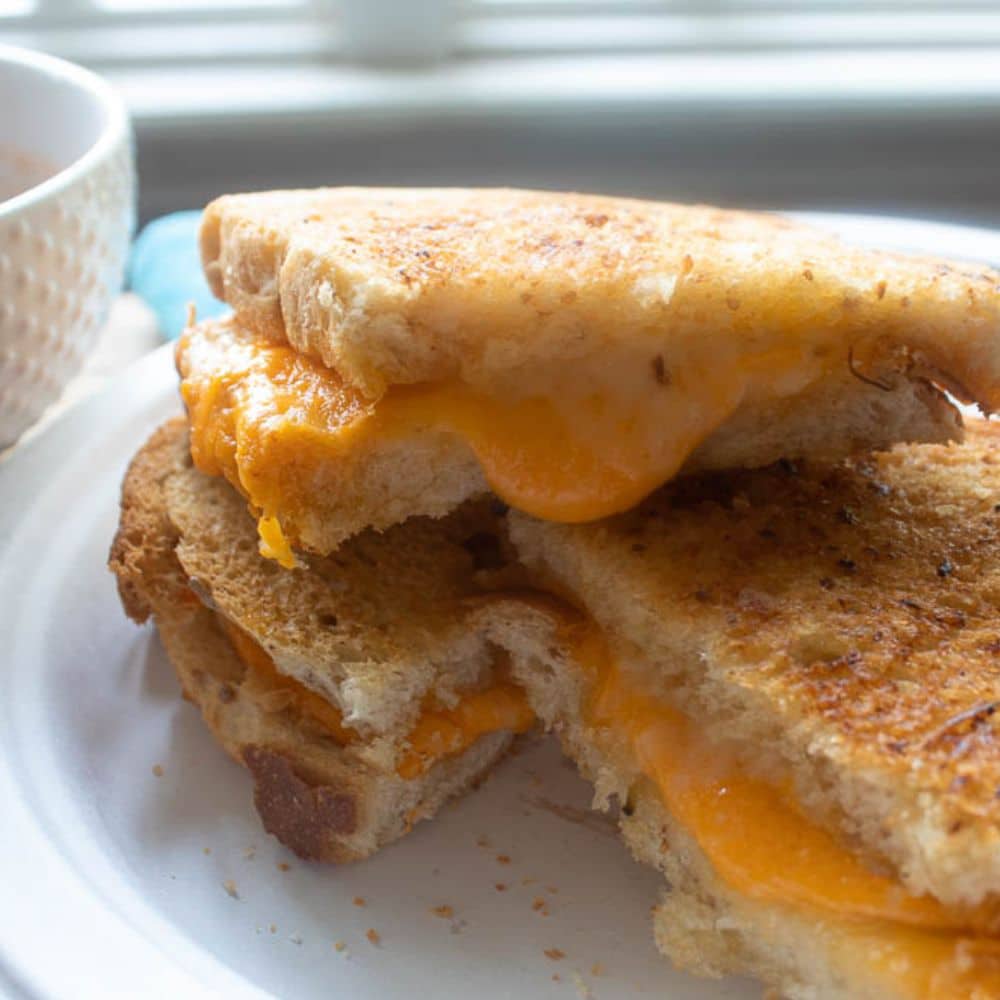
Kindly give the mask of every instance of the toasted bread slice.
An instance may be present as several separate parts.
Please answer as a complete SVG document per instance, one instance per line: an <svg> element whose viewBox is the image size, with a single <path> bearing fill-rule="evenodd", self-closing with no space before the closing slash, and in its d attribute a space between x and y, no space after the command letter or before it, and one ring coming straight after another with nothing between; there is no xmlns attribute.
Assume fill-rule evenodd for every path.
<svg viewBox="0 0 1000 1000"><path fill-rule="evenodd" d="M514 482L511 489L487 476L481 458L491 461L490 443L471 439L425 406L415 415L412 393L392 394L375 404L330 371L281 345L264 343L237 320L207 321L188 331L179 346L177 359L191 422L194 457L200 470L226 476L293 546L326 555L367 526L382 530L412 515L441 516L493 487L515 506L531 493ZM961 437L961 420L942 394L922 379L897 379L890 388L872 386L843 368L789 396L767 399L748 397L684 459L682 471L765 465L785 456L842 457L860 448L884 448L899 440L942 441ZM553 424L542 421L521 427L515 419L507 425L535 452L510 465L540 468L539 480L559 467L571 449L554 442L547 462L544 453ZM652 483L640 480L627 483L620 495L626 506L640 498ZM607 470L576 468L571 461L566 472L578 473L585 488ZM500 416L489 425L489 433L504 431ZM656 435L670 435L669 425L656 429ZM583 512L601 513L601 505Z"/></svg>
<svg viewBox="0 0 1000 1000"><path fill-rule="evenodd" d="M363 535L335 557L287 572L258 554L254 525L242 501L223 480L205 477L191 467L184 421L174 420L159 430L135 458L123 485L121 523L109 558L126 610L138 622L152 616L187 697L197 705L221 746L253 773L256 804L266 828L303 857L341 862L366 857L480 779L509 745L513 732L529 726L533 716L498 674L496 656L482 634L464 624L483 577L503 571L496 516L487 505L460 510L444 522L412 521L383 536Z"/></svg>
<svg viewBox="0 0 1000 1000"><path fill-rule="evenodd" d="M661 356L665 371L677 373L688 340L705 340L709 357L722 364L734 343L779 333L805 347L826 346L830 330L844 350L875 338L904 349L923 371L941 373L961 394L992 408L1000 403L1000 300L997 271L851 248L829 234L765 214L576 194L516 190L337 188L224 196L207 206L201 232L201 255L209 284L251 327L313 355L374 397L392 383L436 382L457 378L472 384L596 354L605 356L623 343L640 341L645 359Z"/></svg>

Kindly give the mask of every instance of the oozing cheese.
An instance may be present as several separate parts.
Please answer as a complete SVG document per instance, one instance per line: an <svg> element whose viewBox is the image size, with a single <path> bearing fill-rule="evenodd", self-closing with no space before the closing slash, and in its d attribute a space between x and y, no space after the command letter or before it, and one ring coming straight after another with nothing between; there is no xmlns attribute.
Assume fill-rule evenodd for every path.
<svg viewBox="0 0 1000 1000"><path fill-rule="evenodd" d="M593 628L575 641L577 656L590 672L594 681L585 719L590 726L613 733L632 755L637 769L654 783L668 811L694 839L726 886L750 900L810 910L837 929L838 948L852 949L851 965L869 959L873 979L884 978L898 992L903 985L913 998L992 998L1000 996L1000 940L982 935L975 929L989 923L988 908L957 911L927 896L915 897L894 879L870 871L862 861L799 811L792 792L750 775L734 759L709 742L680 711L643 691L612 659L600 634Z"/></svg>
<svg viewBox="0 0 1000 1000"><path fill-rule="evenodd" d="M407 739L408 749L397 764L397 773L404 779L415 779L440 759L462 753L482 736L499 731L524 732L534 724L534 717L522 689L503 679L486 689L465 693L452 708L427 703ZM219 621L241 660L253 672L252 683L259 693L280 693L287 704L323 727L338 744L347 745L360 739L357 732L344 726L342 713L332 704L294 679L279 672L267 652L243 630L219 615Z"/></svg>
<svg viewBox="0 0 1000 1000"><path fill-rule="evenodd" d="M377 401L367 400L330 370L286 346L225 331L193 328L177 348L186 374L181 387L190 415L192 455L201 471L228 476L263 514L264 550L287 563L291 556L275 533L278 523L322 515L324 497L317 494L315 470L377 441L435 432L459 435L475 453L493 490L511 505L541 518L566 522L589 521L627 509L674 475L694 450L745 400L779 398L797 393L828 369L833 349L745 336L723 350L696 342L667 362L653 347L572 360L556 369L521 374L484 387L458 382L393 386Z"/></svg>

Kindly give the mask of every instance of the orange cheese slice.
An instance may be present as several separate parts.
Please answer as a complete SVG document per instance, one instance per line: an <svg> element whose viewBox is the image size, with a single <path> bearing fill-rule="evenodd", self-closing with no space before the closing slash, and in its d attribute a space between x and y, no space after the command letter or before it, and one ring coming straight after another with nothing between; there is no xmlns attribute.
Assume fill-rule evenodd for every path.
<svg viewBox="0 0 1000 1000"><path fill-rule="evenodd" d="M436 760L463 752L482 736L503 730L515 733L527 731L534 724L535 716L527 702L523 689L507 681L499 681L483 691L465 693L453 708L425 708L408 737L410 751L397 766L397 773L404 778L413 778L422 773Z"/></svg>
<svg viewBox="0 0 1000 1000"><path fill-rule="evenodd" d="M894 991L905 983L913 998L1000 998L1000 942L976 929L990 924L990 908L953 909L928 896L914 896L894 879L868 870L861 860L800 812L791 790L750 775L733 757L708 741L682 712L645 692L612 658L600 633L592 627L574 640L576 655L591 673L593 684L587 712L589 726L614 733L630 750L638 770L653 782L669 812L695 840L717 874L730 889L751 900L808 910L835 928L836 946L854 950L853 965L860 955L869 957L872 978L892 982Z"/></svg>
<svg viewBox="0 0 1000 1000"><path fill-rule="evenodd" d="M404 779L416 779L440 759L464 752L482 736L501 731L519 733L527 731L534 723L535 719L522 688L502 679L484 690L464 693L453 707L426 705L407 739L408 749L397 765L397 773ZM257 691L280 693L298 711L323 727L338 744L347 745L360 739L358 732L344 726L342 713L328 701L296 680L279 672L269 654L244 631L220 615L218 620L241 660L253 673L252 682Z"/></svg>
<svg viewBox="0 0 1000 1000"><path fill-rule="evenodd" d="M331 370L285 345L218 328L211 333L197 326L185 333L177 349L185 371L181 392L189 411L192 456L199 470L228 477L262 514L262 551L288 564L290 555L277 524L299 521L323 509L323 496L317 495L315 470L375 441L435 432L457 435L471 446L493 490L508 503L537 517L564 522L589 521L628 509L675 474L691 454L745 399L786 397L800 391L829 367L830 350L736 338L728 352L696 342L669 371L654 348L629 347L628 352L574 360L483 387L459 382L391 386L379 400L368 400Z"/></svg>

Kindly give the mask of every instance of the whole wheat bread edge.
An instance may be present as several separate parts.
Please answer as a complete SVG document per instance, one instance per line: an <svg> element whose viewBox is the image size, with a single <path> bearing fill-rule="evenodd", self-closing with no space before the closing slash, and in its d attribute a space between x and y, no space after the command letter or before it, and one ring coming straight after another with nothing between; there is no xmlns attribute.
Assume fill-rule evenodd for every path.
<svg viewBox="0 0 1000 1000"><path fill-rule="evenodd" d="M243 689L245 667L216 623L215 614L194 595L173 551L178 538L164 508L163 481L188 462L185 421L177 418L157 430L133 460L122 486L121 521L108 558L126 611L137 623L153 618L186 698L197 706L213 736L231 757L248 768L254 781L254 803L267 830L305 859L336 862L360 860L408 832L416 821L432 816L449 797L459 795L483 779L511 742L509 733L496 733L480 738L467 752L440 761L417 779L405 780L393 772L375 768L350 747L341 746L290 713L274 711Z"/></svg>

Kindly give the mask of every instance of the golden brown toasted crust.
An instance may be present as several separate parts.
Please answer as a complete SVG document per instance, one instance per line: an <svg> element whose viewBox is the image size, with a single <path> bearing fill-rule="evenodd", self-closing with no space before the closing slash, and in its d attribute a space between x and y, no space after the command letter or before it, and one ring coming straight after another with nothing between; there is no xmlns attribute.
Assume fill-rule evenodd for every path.
<svg viewBox="0 0 1000 1000"><path fill-rule="evenodd" d="M605 351L619 343L640 343L670 359L675 344L706 337L723 347L752 339L760 331L784 330L807 350L817 335L839 331L846 366L851 352L893 359L892 367L944 381L962 397L993 409L1000 403L1000 295L997 272L985 267L852 248L830 235L781 218L761 214L588 195L517 190L336 188L224 196L206 207L201 233L201 252L208 283L251 327L314 355L375 396L393 382L417 382L459 377L476 384L505 373Z"/></svg>
<svg viewBox="0 0 1000 1000"><path fill-rule="evenodd" d="M791 769L799 796L809 811L892 867L913 892L928 891L948 902L973 901L1000 890L1000 613L1000 425L976 420L963 446L906 446L834 467L786 463L764 470L713 475L675 483L629 514L589 526L558 526L512 514L512 537L529 567L546 574L583 604L615 641L631 646L633 660L717 737L741 741L761 768Z"/></svg>
<svg viewBox="0 0 1000 1000"><path fill-rule="evenodd" d="M190 455L178 455L175 445L178 438L185 433L185 421L178 417L159 427L132 461L122 485L121 508L130 513L120 523L110 551L109 566L115 574L119 593L126 612L137 623L145 622L153 611L151 600L179 602L181 593L187 590L186 583L178 573L174 549L177 534L171 529L164 505L146 499L159 494L165 479L180 468L191 465Z"/></svg>
<svg viewBox="0 0 1000 1000"><path fill-rule="evenodd" d="M215 556L235 559L262 588L256 594L257 607L281 602L283 589L314 598L307 572L262 574L247 554L227 550L239 544L240 530L227 531L226 518L254 525L237 497L232 505L218 491L233 492L223 483L202 477L190 468L184 420L173 420L157 431L134 459L123 484L121 521L109 558L127 612L140 623L152 615L187 698L198 707L214 736L233 758L248 767L254 779L254 800L266 829L305 858L328 861L359 860L407 832L416 821L433 815L444 801L478 781L510 744L510 733L501 732L482 737L467 752L443 759L418 778L405 780L394 771L406 729L389 738L367 738L343 747L325 728L249 672L220 627L217 609L227 609L225 588L236 581L209 574L193 580L178 557L182 550L195 563L200 544L206 547L204 566ZM215 527L215 538L185 536L175 517L189 527L199 518ZM379 628L369 623L371 669L375 669L387 646L379 644ZM384 602L406 599L405 585L382 578ZM417 647L412 664L414 672L436 669L421 659L427 652ZM372 550L362 549L358 559L372 558L371 575L379 573ZM337 578L334 565L324 568L331 585ZM267 614L257 617L266 629L272 620ZM212 597L212 586L218 587L219 602ZM204 481L201 493L192 479ZM417 537L415 551L423 551Z"/></svg>

